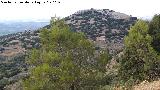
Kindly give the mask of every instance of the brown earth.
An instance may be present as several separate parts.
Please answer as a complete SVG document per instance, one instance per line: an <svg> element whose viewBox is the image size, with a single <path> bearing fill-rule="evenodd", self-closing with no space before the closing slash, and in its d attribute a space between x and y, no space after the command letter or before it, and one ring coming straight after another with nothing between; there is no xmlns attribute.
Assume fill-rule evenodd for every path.
<svg viewBox="0 0 160 90"><path fill-rule="evenodd" d="M140 84L133 87L135 88L132 90L160 90L160 80L156 81L150 82L144 81Z"/></svg>

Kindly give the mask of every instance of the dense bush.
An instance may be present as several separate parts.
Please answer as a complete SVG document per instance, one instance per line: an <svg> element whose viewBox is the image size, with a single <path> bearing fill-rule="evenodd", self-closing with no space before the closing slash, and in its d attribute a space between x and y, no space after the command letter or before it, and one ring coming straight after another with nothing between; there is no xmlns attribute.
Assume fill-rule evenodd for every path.
<svg viewBox="0 0 160 90"><path fill-rule="evenodd" d="M119 74L120 78L123 82L133 82L133 84L138 83L144 80L152 80L158 76L157 69L159 69L155 66L157 66L158 59L157 54L151 46L152 38L148 33L148 24L141 20L140 20L132 27L131 28L129 32L129 35L125 37L125 48L123 52L123 56L121 57L120 64Z"/></svg>

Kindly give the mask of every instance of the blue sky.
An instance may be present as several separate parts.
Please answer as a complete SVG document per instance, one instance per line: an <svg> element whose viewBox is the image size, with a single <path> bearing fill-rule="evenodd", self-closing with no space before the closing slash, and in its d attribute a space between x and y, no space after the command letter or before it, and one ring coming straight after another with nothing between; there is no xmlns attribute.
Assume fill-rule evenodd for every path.
<svg viewBox="0 0 160 90"><path fill-rule="evenodd" d="M37 20L49 20L50 18L51 17L57 15L55 16L64 17L69 15L79 10L90 9L90 8L101 9L109 9L119 12L138 17L139 18L150 18L155 14L156 14L160 13L160 5L159 7L160 0L58 0L62 3L56 3L48 4L50 3L44 4L45 3L38 5L40 4L4 4L0 3L0 12L1 10L0 17L0 21L11 20L19 20L23 21L32 20L32 21ZM13 2L26 1L26 0L9 0ZM37 0L37 1L46 2L47 0ZM34 1L36 0L28 0L30 2ZM7 0L1 0L4 1L9 1ZM54 0L49 0L47 1L52 1Z"/></svg>

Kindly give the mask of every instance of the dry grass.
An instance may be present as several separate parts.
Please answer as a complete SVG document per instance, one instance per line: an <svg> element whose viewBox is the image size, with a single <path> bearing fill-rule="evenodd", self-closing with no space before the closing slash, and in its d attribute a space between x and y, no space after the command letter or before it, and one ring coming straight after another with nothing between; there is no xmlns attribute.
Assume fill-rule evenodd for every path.
<svg viewBox="0 0 160 90"><path fill-rule="evenodd" d="M134 85L134 90L160 90L160 80L156 81L150 82L144 81L140 84L135 86Z"/></svg>

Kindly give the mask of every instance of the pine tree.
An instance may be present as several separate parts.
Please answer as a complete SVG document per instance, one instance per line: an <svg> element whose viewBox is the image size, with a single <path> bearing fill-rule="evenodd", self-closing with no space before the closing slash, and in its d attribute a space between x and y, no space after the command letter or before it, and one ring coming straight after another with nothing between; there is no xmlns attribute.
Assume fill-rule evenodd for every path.
<svg viewBox="0 0 160 90"><path fill-rule="evenodd" d="M87 88L91 88L91 89L105 85L105 67L109 59L109 55L104 51L100 51L100 54L96 54L95 48L93 44L87 39L83 33L78 33L70 31L69 27L65 24L63 20L52 20L51 23L51 27L48 31L48 29L42 30L40 37L41 37L41 49L34 49L31 54L28 61L32 67L30 71L30 77L24 81L24 89L29 90L81 90Z"/></svg>

